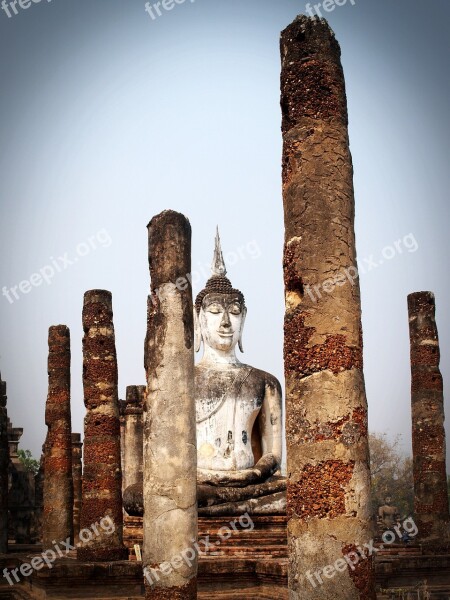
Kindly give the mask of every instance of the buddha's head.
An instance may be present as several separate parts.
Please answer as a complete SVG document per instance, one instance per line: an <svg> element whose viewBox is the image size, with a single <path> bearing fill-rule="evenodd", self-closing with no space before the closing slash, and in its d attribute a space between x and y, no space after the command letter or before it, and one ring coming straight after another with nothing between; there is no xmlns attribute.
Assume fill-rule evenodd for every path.
<svg viewBox="0 0 450 600"><path fill-rule="evenodd" d="M233 288L231 283L226 276L226 269L221 251L219 234L217 232L212 269L212 276L208 281L204 289L197 295L194 312L196 338L195 349L199 351L202 340L205 345L217 350L230 353L234 351L236 344L239 344L239 348L243 353L242 334L247 310L243 294L238 290Z"/></svg>

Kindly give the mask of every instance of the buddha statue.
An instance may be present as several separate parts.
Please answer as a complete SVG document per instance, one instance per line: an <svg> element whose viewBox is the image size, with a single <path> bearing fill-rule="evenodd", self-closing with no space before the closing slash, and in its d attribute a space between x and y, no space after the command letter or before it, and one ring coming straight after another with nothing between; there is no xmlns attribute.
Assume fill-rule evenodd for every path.
<svg viewBox="0 0 450 600"><path fill-rule="evenodd" d="M390 497L385 497L385 504L379 508L378 515L378 525L380 530L384 530L391 529L397 522L399 515L397 507L392 505L392 501Z"/></svg>
<svg viewBox="0 0 450 600"><path fill-rule="evenodd" d="M202 343L204 347L203 355L195 368L199 514L228 514L245 510L255 514L282 511L285 507L286 479L272 476L280 469L282 449L282 398L280 382L272 375L240 362L236 355L236 345L243 352L243 331L247 310L243 294L234 288L227 277L219 237L217 232L211 277L205 287L197 296L194 309L195 337L195 350L199 353Z"/></svg>
<svg viewBox="0 0 450 600"><path fill-rule="evenodd" d="M280 514L286 511L286 479L276 473L280 470L282 450L282 397L280 384L274 376L240 362L236 355L236 345L243 352L243 331L247 310L243 294L234 288L227 277L219 237L217 232L211 277L197 297L194 309L195 349L198 353L203 343L204 354L195 368L196 417L198 470L198 497L199 515L210 516L245 514ZM130 516L143 516L143 499L142 482L127 488L124 493L124 508Z"/></svg>

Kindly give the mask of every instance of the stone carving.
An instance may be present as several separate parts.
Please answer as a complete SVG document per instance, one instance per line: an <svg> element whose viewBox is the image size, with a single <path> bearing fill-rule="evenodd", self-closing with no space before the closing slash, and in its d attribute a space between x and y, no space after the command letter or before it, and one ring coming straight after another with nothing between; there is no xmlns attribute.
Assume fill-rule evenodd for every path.
<svg viewBox="0 0 450 600"><path fill-rule="evenodd" d="M395 526L400 516L397 507L392 505L391 497L387 497L385 500L385 504L379 508L378 515L378 523L379 527L383 530L390 529Z"/></svg>
<svg viewBox="0 0 450 600"><path fill-rule="evenodd" d="M281 386L273 375L240 362L236 355L236 345L243 352L243 331L247 310L243 294L232 287L228 277L217 232L211 277L196 299L194 312L195 334L195 348L197 352L204 346L204 354L195 368L196 412L198 460L199 506L225 505L221 508L202 508L198 514L219 514L224 510L228 512L248 510L254 513L278 512L283 509L285 481L271 477L280 469L282 448L282 403ZM256 500L266 496L271 496L269 500Z"/></svg>

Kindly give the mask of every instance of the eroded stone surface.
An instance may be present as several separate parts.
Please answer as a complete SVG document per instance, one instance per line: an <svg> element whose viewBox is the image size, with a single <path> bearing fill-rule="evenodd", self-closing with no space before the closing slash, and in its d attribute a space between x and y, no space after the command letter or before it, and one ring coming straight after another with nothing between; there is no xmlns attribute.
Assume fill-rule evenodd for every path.
<svg viewBox="0 0 450 600"><path fill-rule="evenodd" d="M319 598L323 600L365 600L375 598L372 569L369 562L355 574L346 568L332 579L332 585L313 588L306 578L306 572L316 570L339 559L344 549L371 538L369 490L370 485L367 432L367 407L362 369L362 343L359 286L355 273L354 204L351 155L349 150L345 88L338 44L326 21L300 16L281 34L282 71L281 82L281 103L283 118L283 188L285 223L284 269L286 302L285 331L286 421L290 566L289 591L291 600Z"/></svg>
<svg viewBox="0 0 450 600"><path fill-rule="evenodd" d="M78 559L89 561L106 561L127 559L128 553L123 544L122 478L120 446L120 431L117 384L118 380L111 293L104 290L93 290L85 293L83 312L83 382L86 411L84 426L84 467L82 489L82 501L80 525L81 529L88 528L108 516L114 523L114 532L109 528L99 528L99 534L78 549Z"/></svg>
<svg viewBox="0 0 450 600"><path fill-rule="evenodd" d="M444 409L443 382L439 367L440 361L439 339L435 318L435 296L430 292L420 292L408 295L408 305L411 359L412 427L414 487L415 495L415 516L421 542L427 544L436 545L449 543L449 539L444 539L450 523L446 468L446 447L444 423Z"/></svg>
<svg viewBox="0 0 450 600"><path fill-rule="evenodd" d="M192 289L186 277L191 271L191 226L184 216L173 211L165 211L152 219L149 225L149 257L152 297L149 307L146 343L147 395L144 405L144 523L143 566L149 569L171 560L187 548L191 548L197 536L196 471L197 465L194 386L194 339ZM176 569L164 575L152 587L146 580L146 598L182 598L186 600L196 598L197 561L193 560L190 565L183 560ZM184 284L176 286L182 277Z"/></svg>
<svg viewBox="0 0 450 600"><path fill-rule="evenodd" d="M72 474L74 495L73 508L73 526L75 539L77 540L80 529L80 522L82 498L82 449L81 434L77 433L72 433Z"/></svg>
<svg viewBox="0 0 450 600"><path fill-rule="evenodd" d="M70 399L70 364L71 360L70 339L70 331L65 325L50 327L48 337L48 395L46 404L45 421L48 428L44 449L43 528L43 548L52 548L53 540L64 541L68 538L73 539L73 497L72 464L71 420Z"/></svg>

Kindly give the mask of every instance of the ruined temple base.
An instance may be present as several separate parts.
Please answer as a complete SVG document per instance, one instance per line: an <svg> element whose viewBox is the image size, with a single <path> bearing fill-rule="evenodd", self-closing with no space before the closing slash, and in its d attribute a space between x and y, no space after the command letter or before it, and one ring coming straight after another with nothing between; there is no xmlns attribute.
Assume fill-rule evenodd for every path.
<svg viewBox="0 0 450 600"><path fill-rule="evenodd" d="M240 529L226 541L211 549L208 556L202 557L199 564L198 600L287 600L287 560L286 517L253 517L254 531ZM12 587L0 576L0 600L142 600L144 596L142 581L142 564L134 561L107 563L84 563L71 558L57 560L52 570L43 569ZM450 554L439 552L432 554L419 546L393 546L377 554L376 560L377 600L450 600ZM228 527L233 518L220 517L215 519L207 518L199 520L199 539L205 539L208 535L210 545L219 539L217 534L221 527ZM4 568L13 569L30 560L30 556L38 554L41 548L33 553L0 555L0 574Z"/></svg>
<svg viewBox="0 0 450 600"><path fill-rule="evenodd" d="M236 531L230 525L238 518L234 516L223 516L219 517L199 517L199 540L208 540L211 546L206 556L202 557L199 563L198 584L198 600L218 599L223 600L284 600L288 598L287 579L288 548L287 543L287 516L252 516L253 530L242 528L238 521L235 523ZM218 533L223 527L233 532L227 540L220 539Z"/></svg>
<svg viewBox="0 0 450 600"><path fill-rule="evenodd" d="M433 553L419 546L407 546L395 546L378 553L375 563L377 588L377 600L392 600L397 598L407 600L450 600L450 553L437 551Z"/></svg>
<svg viewBox="0 0 450 600"><path fill-rule="evenodd" d="M287 600L287 533L285 516L253 516L254 529L244 528L236 521L234 530L230 525L237 517L199 518L199 539L207 540L211 546L207 555L200 557L198 583L198 600L273 600ZM13 587L7 585L5 580L0 581L0 599L17 600L135 600L144 598L142 564L137 562L134 555L130 555L130 562L87 563L68 558L57 560L52 569L43 568ZM136 518L128 521L128 533L126 545L130 548L136 543L142 544L142 520ZM13 569L30 560L30 554L11 554L0 558L0 568ZM222 540L218 534L221 528L228 528L232 533L228 540Z"/></svg>
<svg viewBox="0 0 450 600"><path fill-rule="evenodd" d="M10 587L3 578L0 583L0 600L139 600L144 597L142 577L142 568L140 564L128 561L105 563L86 563L69 558L55 560L52 570L45 567L39 571L35 571L30 577L21 577L21 582ZM0 569L7 567L10 571L24 563L30 563L30 555L7 555L0 557Z"/></svg>
<svg viewBox="0 0 450 600"><path fill-rule="evenodd" d="M135 545L139 545L142 551L143 539L143 521L142 517L131 517L125 514L124 518L123 535L123 542L125 547L128 548L130 560L136 560Z"/></svg>

